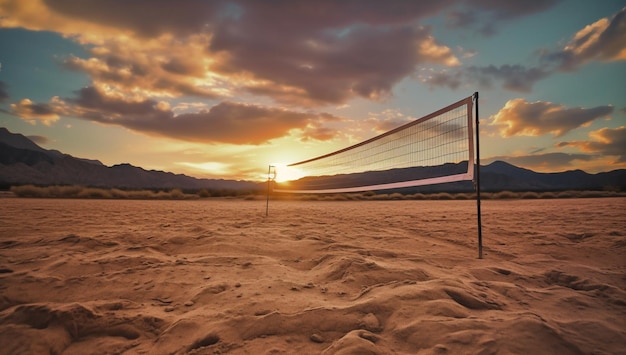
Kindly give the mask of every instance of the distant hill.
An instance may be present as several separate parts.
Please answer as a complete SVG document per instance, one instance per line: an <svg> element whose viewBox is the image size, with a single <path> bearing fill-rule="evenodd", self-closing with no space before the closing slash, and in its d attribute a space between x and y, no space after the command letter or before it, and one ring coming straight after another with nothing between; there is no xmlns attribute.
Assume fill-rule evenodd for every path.
<svg viewBox="0 0 626 355"><path fill-rule="evenodd" d="M253 182L217 179L199 179L185 175L153 170L148 170L128 164L122 164L111 166L107 166L96 160L81 159L53 150L43 149L23 135L11 133L5 128L0 128L0 184L5 186L29 184L44 185L79 185L97 187L109 187L136 189L170 189L174 188L189 189L224 189L233 190L258 189L259 185Z"/></svg>
<svg viewBox="0 0 626 355"><path fill-rule="evenodd" d="M29 184L44 185L78 185L98 187L111 187L137 189L206 189L257 190L266 188L264 183L217 179L200 179L180 174L145 169L128 164L122 164L107 166L96 160L81 159L53 150L43 149L23 135L11 133L5 128L0 128L0 186ZM580 170L576 170L554 173L539 173L500 161L497 161L485 166L481 166L481 187L483 191L551 191L574 190L601 190L607 188L626 190L626 169L594 174L590 174ZM325 188L343 186L358 186L395 181L405 181L443 175L442 171L462 172L466 170L467 162L431 167L420 167L317 178L307 177L291 183L293 188L303 188L313 186L317 188ZM473 183L469 181L403 189L402 192L458 192L473 191Z"/></svg>
<svg viewBox="0 0 626 355"><path fill-rule="evenodd" d="M504 190L517 191L551 191L574 190L602 190L608 188L615 188L626 191L626 169L621 169L594 174L590 174L580 170L573 170L561 172L549 173L540 173L525 169L500 161L496 161L486 166L481 167L481 188L490 191L500 191Z"/></svg>
<svg viewBox="0 0 626 355"><path fill-rule="evenodd" d="M590 174L580 170L576 170L554 173L540 173L518 167L502 161L497 161L485 166L481 166L480 173L481 191L552 191L575 190L602 190L608 188L626 191L626 169L622 169L604 173ZM451 163L438 166L405 168L382 171L373 171L361 173L320 177L307 177L291 182L283 187L287 189L325 189L360 186L364 186L436 177L461 173L467 170L467 161L456 164ZM396 191L403 192L469 192L474 190L473 182L469 181L457 182L400 189Z"/></svg>

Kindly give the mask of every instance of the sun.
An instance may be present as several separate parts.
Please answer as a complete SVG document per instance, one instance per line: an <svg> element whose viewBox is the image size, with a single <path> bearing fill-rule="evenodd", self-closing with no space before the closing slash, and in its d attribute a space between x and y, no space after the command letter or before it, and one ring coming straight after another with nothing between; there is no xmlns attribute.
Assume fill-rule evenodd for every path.
<svg viewBox="0 0 626 355"><path fill-rule="evenodd" d="M273 164L275 171L275 176L274 180L278 183L291 181L299 179L307 175L303 171L297 168L291 167L286 164L281 163Z"/></svg>

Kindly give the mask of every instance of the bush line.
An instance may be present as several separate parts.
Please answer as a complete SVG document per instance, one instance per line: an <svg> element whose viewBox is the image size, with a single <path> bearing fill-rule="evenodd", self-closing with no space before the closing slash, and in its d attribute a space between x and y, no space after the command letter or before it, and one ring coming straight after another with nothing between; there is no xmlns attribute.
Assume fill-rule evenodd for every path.
<svg viewBox="0 0 626 355"><path fill-rule="evenodd" d="M368 191L364 193L317 195L311 194L307 195L281 194L272 195L272 199L285 200L329 201L350 201L381 200L476 200L476 193L447 193L443 192L435 193L419 193L409 194L393 193L387 194ZM489 192L481 192L481 200L527 199L544 199L567 198L588 198L611 197L626 197L626 192L610 191L585 191L570 190L566 191L554 192L549 191L541 192L515 192L511 191Z"/></svg>
<svg viewBox="0 0 626 355"><path fill-rule="evenodd" d="M209 190L205 189L190 191L184 191L180 188L176 188L167 190L152 190L148 189L136 190L126 190L115 188L104 188L77 186L48 186L44 187L31 185L22 185L20 186L13 186L9 189L14 195L19 197L42 198L78 198L107 199L174 199L178 200L195 199L213 197L237 197L251 194L251 191L237 190Z"/></svg>
<svg viewBox="0 0 626 355"><path fill-rule="evenodd" d="M264 190L213 190L207 189L184 191L178 188L167 190L124 190L116 188L102 188L78 186L51 186L43 187L31 185L22 185L20 186L11 186L10 191L16 196L34 198L70 198L103 199L168 199L183 200L218 197L242 198L246 200L258 200L267 198ZM271 199L276 200L329 201L365 201L388 200L473 200L477 197L475 193L424 193L402 194L397 192L391 193L376 193L371 191L360 193L328 194L272 194ZM568 190L556 192L549 191L541 192L528 191L524 192L503 191L497 192L481 192L481 199L486 200L519 199L587 198L610 197L626 197L626 192L614 191L588 191Z"/></svg>

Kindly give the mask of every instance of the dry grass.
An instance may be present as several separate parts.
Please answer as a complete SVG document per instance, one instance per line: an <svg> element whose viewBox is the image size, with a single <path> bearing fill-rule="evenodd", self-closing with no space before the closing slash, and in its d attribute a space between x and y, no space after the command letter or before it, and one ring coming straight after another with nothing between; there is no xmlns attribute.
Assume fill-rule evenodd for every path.
<svg viewBox="0 0 626 355"><path fill-rule="evenodd" d="M174 189L167 191L137 190L123 190L115 188L109 189L78 186L56 186L40 187L32 185L24 185L20 186L13 186L10 191L18 197L45 198L80 198L103 199L195 199L199 196L195 194L186 194L180 189Z"/></svg>
<svg viewBox="0 0 626 355"><path fill-rule="evenodd" d="M12 186L10 190L15 196L22 197L47 198L83 198L106 199L193 199L217 197L228 197L241 198L247 200L262 200L267 198L265 190L236 191L232 190L213 190L203 189L196 191L185 191L177 188L169 190L124 190L116 188L100 188L77 186L53 186L41 187L32 185ZM448 193L444 192L434 193L421 193L405 194L397 192L387 193L378 193L371 191L359 193L324 194L287 194L283 193L270 195L272 200L325 201L374 201L397 200L472 200L476 198L476 193ZM485 192L481 193L481 199L537 199L622 197L626 196L626 192L612 191L584 191L569 190L557 192L546 191L542 192L529 191L523 192L504 191L494 192Z"/></svg>
<svg viewBox="0 0 626 355"><path fill-rule="evenodd" d="M390 193L377 193L369 191L362 193L336 194L272 194L270 199L275 200L323 201L366 201L370 200L374 201L391 200L472 200L476 199L476 193L416 193L412 194ZM512 199L543 199L566 198L585 198L608 197L622 197L626 196L626 192L606 191L581 191L541 192L528 191L524 192L502 191L497 192L485 192L481 194L481 199L489 200ZM267 198L263 193L259 193L256 197L246 198L249 199L256 199Z"/></svg>

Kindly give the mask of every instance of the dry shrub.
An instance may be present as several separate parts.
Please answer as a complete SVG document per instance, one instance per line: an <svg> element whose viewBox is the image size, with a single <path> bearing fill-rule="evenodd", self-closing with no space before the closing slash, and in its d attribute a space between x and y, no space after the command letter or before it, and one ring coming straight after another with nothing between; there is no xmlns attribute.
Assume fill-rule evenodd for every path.
<svg viewBox="0 0 626 355"><path fill-rule="evenodd" d="M581 191L580 197L588 198L607 197L613 195L606 191L583 191L582 193Z"/></svg>
<svg viewBox="0 0 626 355"><path fill-rule="evenodd" d="M45 197L43 189L39 187L37 187L33 185L24 185L20 186L12 186L9 190L19 197Z"/></svg>
<svg viewBox="0 0 626 355"><path fill-rule="evenodd" d="M43 193L45 197L64 197L62 194L62 186L49 186L47 187L42 187L42 195Z"/></svg>
<svg viewBox="0 0 626 355"><path fill-rule="evenodd" d="M359 195L358 194L358 199L361 200L367 201L368 200L372 200L376 194L370 191L363 193Z"/></svg>
<svg viewBox="0 0 626 355"><path fill-rule="evenodd" d="M498 199L514 199L519 198L519 194L516 193L511 191L502 191L495 194L494 194L493 198Z"/></svg>
<svg viewBox="0 0 626 355"><path fill-rule="evenodd" d="M454 196L452 194L448 193L436 193L434 194L428 195L429 198L435 200L453 200L454 198Z"/></svg>
<svg viewBox="0 0 626 355"><path fill-rule="evenodd" d="M404 200L405 198L405 196L400 193L393 193L389 195L388 194L388 198L392 200Z"/></svg>
<svg viewBox="0 0 626 355"><path fill-rule="evenodd" d="M557 197L560 198L574 198L579 197L580 193L577 191L562 191L557 193Z"/></svg>
<svg viewBox="0 0 626 355"><path fill-rule="evenodd" d="M169 192L164 191L160 190L154 194L154 198L161 199L165 199L169 196Z"/></svg>
<svg viewBox="0 0 626 355"><path fill-rule="evenodd" d="M149 190L132 190L127 192L128 194L128 198L137 199L151 199L156 197L154 192L153 192Z"/></svg>
<svg viewBox="0 0 626 355"><path fill-rule="evenodd" d="M54 186L50 187L50 194L54 197L65 197L69 198L73 197L77 197L84 188L85 187L79 186L74 186L76 185L72 186Z"/></svg>
<svg viewBox="0 0 626 355"><path fill-rule="evenodd" d="M175 188L176 189L172 189L169 193L169 197L172 198L177 199L181 199L185 198L185 195L181 189Z"/></svg>
<svg viewBox="0 0 626 355"><path fill-rule="evenodd" d="M521 194L521 198L524 199L536 199L540 198L540 195L536 192L525 192Z"/></svg>
<svg viewBox="0 0 626 355"><path fill-rule="evenodd" d="M469 193L458 193L454 195L454 199L457 200L469 200L474 199L474 196L476 195Z"/></svg>
<svg viewBox="0 0 626 355"><path fill-rule="evenodd" d="M116 188L112 188L110 191L112 198L121 199L126 199L129 197L129 193L125 191Z"/></svg>
<svg viewBox="0 0 626 355"><path fill-rule="evenodd" d="M99 188L83 188L77 195L76 197L83 198L111 198L112 194L107 190Z"/></svg>
<svg viewBox="0 0 626 355"><path fill-rule="evenodd" d="M557 194L553 192L544 192L540 193L540 198L547 199L552 199L557 198Z"/></svg>
<svg viewBox="0 0 626 355"><path fill-rule="evenodd" d="M79 186L57 186L39 187L32 185L25 185L21 186L12 186L10 190L15 194L20 197L28 197L51 198L70 198L77 197L83 188Z"/></svg>
<svg viewBox="0 0 626 355"><path fill-rule="evenodd" d="M186 195L181 189L177 188L176 188L169 191L159 191L155 194L153 196L154 198L159 199L185 199L194 197L198 197L194 195Z"/></svg>

